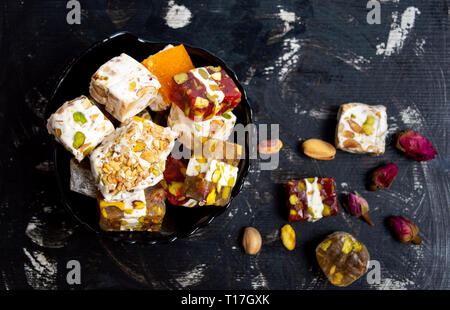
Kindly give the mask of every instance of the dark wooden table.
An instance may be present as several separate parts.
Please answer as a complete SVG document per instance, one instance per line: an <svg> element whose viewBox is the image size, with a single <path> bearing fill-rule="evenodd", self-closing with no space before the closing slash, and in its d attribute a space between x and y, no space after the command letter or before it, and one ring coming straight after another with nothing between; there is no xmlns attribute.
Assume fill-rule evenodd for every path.
<svg viewBox="0 0 450 310"><path fill-rule="evenodd" d="M447 89L449 78L448 20L449 14L447 1L416 0L381 0L381 23L371 25L366 22L366 1L335 0L331 1L168 1L81 1L81 25L66 23L67 1L5 1L0 4L0 137L1 160L0 241L0 287L7 289L129 288L212 289L333 289L321 272L314 258L314 247L329 233L339 230L350 232L367 245L371 258L381 263L381 284L369 284L364 276L349 289L450 289L449 204L450 152L449 137L450 113ZM92 44L116 32L125 30L152 41L179 41L204 48L222 58L233 68L246 88L254 114L254 123L280 124L281 139L284 143L278 170L260 171L259 160L253 160L244 188L227 212L193 236L171 244L154 246L126 245L101 239L85 230L62 207L57 189L48 135L45 128L44 109L62 70L69 62ZM429 137L440 153L433 161L422 163L408 159L389 144L383 157L354 155L339 151L335 160L321 163L305 157L299 147L301 139L314 137L333 142L337 106L348 101L387 105L390 139L397 130L411 128ZM358 190L370 202L373 227L341 210L341 215L314 223L295 223L297 246L294 252L287 252L280 242L279 230L287 222L282 184L290 177L335 176L340 195L352 190ZM419 225L424 242L421 246L404 245L394 240L384 220L392 214L408 216ZM365 188L366 174L371 168L393 160L399 167L399 176L390 190L369 193ZM240 245L241 229L250 225L259 229L263 237L263 249L257 257L245 256ZM81 285L69 286L66 281L67 262L74 259L81 263Z"/></svg>

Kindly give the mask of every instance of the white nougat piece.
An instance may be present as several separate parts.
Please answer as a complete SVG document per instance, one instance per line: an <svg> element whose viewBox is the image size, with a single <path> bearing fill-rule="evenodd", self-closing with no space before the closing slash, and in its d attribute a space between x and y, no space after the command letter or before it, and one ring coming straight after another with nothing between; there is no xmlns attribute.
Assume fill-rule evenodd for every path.
<svg viewBox="0 0 450 310"><path fill-rule="evenodd" d="M213 160L209 160L207 169L205 175L205 180L211 182L215 183L221 186L228 186L233 187L235 184L237 178L238 168L221 161Z"/></svg>
<svg viewBox="0 0 450 310"><path fill-rule="evenodd" d="M384 154L385 148L385 140L388 128L387 121L386 107L381 105L372 106L360 103L348 103L341 106L338 115L338 121L335 140L336 147L342 150L353 153L364 153L378 155Z"/></svg>
<svg viewBox="0 0 450 310"><path fill-rule="evenodd" d="M91 96L100 103L105 105L106 110L121 122L135 115L147 107L161 99L158 95L158 91L161 86L158 80L148 69L131 57L124 53L119 56L113 58L100 67L91 78L90 89Z"/></svg>
<svg viewBox="0 0 450 310"><path fill-rule="evenodd" d="M98 187L106 201L121 201L125 199L136 190L142 190L148 187L156 184L162 180L165 167L165 162L173 147L177 134L167 127L162 127L148 120L136 116L126 122L124 126L118 128L114 133L107 137L101 145L93 151L90 157L92 172Z"/></svg>
<svg viewBox="0 0 450 310"><path fill-rule="evenodd" d="M222 186L229 186L233 187L237 178L238 168L219 160L214 159L198 158L193 155L189 161L186 171L186 176L195 176L204 175L205 180L216 183Z"/></svg>
<svg viewBox="0 0 450 310"><path fill-rule="evenodd" d="M147 214L146 196L144 190L139 190L132 193L122 201L114 202L109 202L105 200L100 195L99 198L100 222L101 229L112 231L116 230L121 231L128 231L141 230L142 220ZM116 209L116 214L107 211L112 206Z"/></svg>
<svg viewBox="0 0 450 310"><path fill-rule="evenodd" d="M186 170L186 175L189 176L196 176L202 173L206 173L208 169L209 162L207 158L201 157L192 156L189 161Z"/></svg>
<svg viewBox="0 0 450 310"><path fill-rule="evenodd" d="M124 203L124 208L123 219L121 222L120 230L139 230L141 223L139 222L139 218L145 217L147 212L146 199L145 195L144 190L140 190L133 193L123 201Z"/></svg>
<svg viewBox="0 0 450 310"><path fill-rule="evenodd" d="M225 141L228 139L231 134L236 123L236 116L231 112L224 113L220 116L215 116L208 120L196 122L187 117L181 109L177 105L173 104L168 118L167 123L173 130L179 133L178 141L187 147L192 149L194 139L204 137Z"/></svg>
<svg viewBox="0 0 450 310"><path fill-rule="evenodd" d="M114 131L114 126L104 115L97 106L93 105L85 95L66 102L54 113L50 117L47 122L47 128L49 133L55 136L56 140L61 143L64 147L72 153L79 162L86 156L108 135Z"/></svg>

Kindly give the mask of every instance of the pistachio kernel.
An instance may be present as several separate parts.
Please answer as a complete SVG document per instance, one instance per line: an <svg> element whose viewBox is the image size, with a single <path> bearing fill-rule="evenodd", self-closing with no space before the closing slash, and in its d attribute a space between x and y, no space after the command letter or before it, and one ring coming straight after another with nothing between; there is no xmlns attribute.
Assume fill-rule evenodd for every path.
<svg viewBox="0 0 450 310"><path fill-rule="evenodd" d="M81 132L77 131L79 132L76 132L73 138L73 145L72 145L74 149L79 149L84 143L85 139L85 135Z"/></svg>
<svg viewBox="0 0 450 310"><path fill-rule="evenodd" d="M298 197L296 195L292 194L291 196L290 194L289 200L290 204L295 206L296 205L298 201Z"/></svg>
<svg viewBox="0 0 450 310"><path fill-rule="evenodd" d="M197 71L202 78L207 79L209 78L209 73L205 70L201 68L200 67Z"/></svg>
<svg viewBox="0 0 450 310"><path fill-rule="evenodd" d="M228 113L224 113L223 115L222 113L222 117L226 119L231 119L232 118Z"/></svg>
<svg viewBox="0 0 450 310"><path fill-rule="evenodd" d="M214 204L214 203L216 199L216 192L214 187L213 189L208 195L206 201L206 205L210 205Z"/></svg>
<svg viewBox="0 0 450 310"><path fill-rule="evenodd" d="M203 108L208 107L209 103L210 102L206 99L201 97L196 97L196 99L194 105L197 108Z"/></svg>
<svg viewBox="0 0 450 310"><path fill-rule="evenodd" d="M353 244L349 237L346 234L345 238L344 243L342 247L342 251L344 254L348 254L353 248Z"/></svg>
<svg viewBox="0 0 450 310"><path fill-rule="evenodd" d="M87 120L82 112L75 112L74 111L73 116L74 121L82 125L86 123L87 121Z"/></svg>
<svg viewBox="0 0 450 310"><path fill-rule="evenodd" d="M146 146L145 142L143 142L139 141L139 143L138 141L134 147L133 146L133 151L136 152L140 152L144 150Z"/></svg>
<svg viewBox="0 0 450 310"><path fill-rule="evenodd" d="M181 73L176 75L173 77L174 81L178 84L181 84L187 81L188 80L188 76L187 73Z"/></svg>
<svg viewBox="0 0 450 310"><path fill-rule="evenodd" d="M91 147L90 147L84 150L83 152L83 156L87 156L94 148L93 146Z"/></svg>

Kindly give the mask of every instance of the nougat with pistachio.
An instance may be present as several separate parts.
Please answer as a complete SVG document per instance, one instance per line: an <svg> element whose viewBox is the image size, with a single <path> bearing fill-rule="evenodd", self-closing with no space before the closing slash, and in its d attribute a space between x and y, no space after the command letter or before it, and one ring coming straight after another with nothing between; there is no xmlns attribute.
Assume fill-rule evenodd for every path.
<svg viewBox="0 0 450 310"><path fill-rule="evenodd" d="M199 205L212 205L225 206L230 200L232 190L236 182L238 174L238 165L242 155L242 146L232 143L211 139L207 139L201 144L203 152L199 153L194 148L194 153L189 161L186 172L186 178L184 184L184 189L186 196L199 201Z"/></svg>
<svg viewBox="0 0 450 310"><path fill-rule="evenodd" d="M186 168L187 170L186 160L182 159L176 159L172 156L169 156L166 161L166 168L164 171L164 178L160 183L166 192L167 198L171 204L181 206L190 207L194 207L198 205L198 201L191 198L186 197L184 189L184 183L186 176Z"/></svg>
<svg viewBox="0 0 450 310"><path fill-rule="evenodd" d="M286 186L288 193L289 222L306 221L314 222L326 217L338 215L338 201L335 186L334 178L330 177L326 178L321 178L315 177L298 180L292 180L287 182Z"/></svg>
<svg viewBox="0 0 450 310"><path fill-rule="evenodd" d="M166 210L165 201L166 196L164 191L160 185L133 192L125 199L121 201L106 201L99 193L98 203L100 218L99 224L101 228L106 231L159 231L161 227Z"/></svg>
<svg viewBox="0 0 450 310"><path fill-rule="evenodd" d="M99 189L107 201L121 201L134 192L158 184L163 178L163 172L165 168L165 162L174 145L174 140L178 135L167 127L162 127L149 120L136 116L129 121L125 122L124 126L120 127L112 134L105 139L102 144L93 151L90 157L91 169L95 180Z"/></svg>
<svg viewBox="0 0 450 310"><path fill-rule="evenodd" d="M386 107L381 105L372 106L360 103L349 103L340 106L338 114L338 122L336 131L335 142L337 148L352 153L379 155L383 154L385 150L385 140L388 128L387 121Z"/></svg>
<svg viewBox="0 0 450 310"><path fill-rule="evenodd" d="M109 60L98 69L92 76L89 90L92 97L101 104L104 104L107 111L121 122L135 115L143 110L148 106L152 107L152 103L156 102L161 99L158 95L161 86L156 76L151 73L148 69L131 57L123 53L122 54Z"/></svg>
<svg viewBox="0 0 450 310"><path fill-rule="evenodd" d="M50 116L47 122L47 128L49 133L54 135L55 139L74 155L79 162L90 153L96 146L102 142L105 137L114 132L114 125L104 115L97 106L91 103L89 99L85 96L81 96L66 102L54 113Z"/></svg>
<svg viewBox="0 0 450 310"><path fill-rule="evenodd" d="M210 119L217 115L219 116L235 107L241 101L241 94L234 82L221 67L199 67L183 73L178 74L173 77L177 87L172 94L171 98L174 103L178 105L185 115L196 122Z"/></svg>

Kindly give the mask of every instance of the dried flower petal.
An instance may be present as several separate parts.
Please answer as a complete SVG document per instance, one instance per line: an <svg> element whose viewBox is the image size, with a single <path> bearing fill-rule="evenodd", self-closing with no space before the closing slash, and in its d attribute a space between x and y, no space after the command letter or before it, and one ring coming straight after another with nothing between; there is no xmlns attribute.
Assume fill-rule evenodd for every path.
<svg viewBox="0 0 450 310"><path fill-rule="evenodd" d="M437 154L437 152L430 141L421 135L421 134L411 130L407 130L397 134L397 140L396 147L403 152L409 157L415 160L420 161L425 161L432 160Z"/></svg>
<svg viewBox="0 0 450 310"><path fill-rule="evenodd" d="M391 216L389 219L389 223L400 242L405 243L413 242L415 244L419 244L422 242L422 238L418 235L419 229L413 222L408 219L404 217L398 216Z"/></svg>
<svg viewBox="0 0 450 310"><path fill-rule="evenodd" d="M398 171L396 164L392 162L388 164L380 167L373 171L371 175L371 183L369 187L370 190L385 189L389 188L397 175Z"/></svg>
<svg viewBox="0 0 450 310"><path fill-rule="evenodd" d="M374 226L373 222L372 222L368 213L369 209L369 206L366 200L356 192L354 193L356 194L350 193L348 195L348 205L350 213L354 216L358 217L362 216L371 226Z"/></svg>

